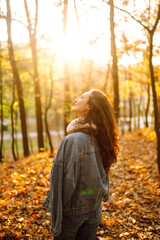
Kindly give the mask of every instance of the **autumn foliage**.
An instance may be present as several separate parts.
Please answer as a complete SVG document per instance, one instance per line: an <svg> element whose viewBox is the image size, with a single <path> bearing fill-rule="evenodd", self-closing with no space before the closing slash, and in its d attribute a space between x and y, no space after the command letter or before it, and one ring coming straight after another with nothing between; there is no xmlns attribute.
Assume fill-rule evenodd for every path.
<svg viewBox="0 0 160 240"><path fill-rule="evenodd" d="M154 132L147 130L140 130L132 134L126 135L120 138L120 155L117 163L113 165L110 171L110 201L103 204L103 217L97 235L97 239L151 239L158 240L160 236L160 195L159 180L156 159L156 144ZM47 179L52 164L52 160L49 156L49 152L45 152L26 158L20 160L16 162L10 162L4 163L0 166L1 170L0 181L0 239L37 239L41 240L46 239L52 239L52 234L50 234L50 213L45 210L41 204L47 195L49 188L49 183Z"/></svg>

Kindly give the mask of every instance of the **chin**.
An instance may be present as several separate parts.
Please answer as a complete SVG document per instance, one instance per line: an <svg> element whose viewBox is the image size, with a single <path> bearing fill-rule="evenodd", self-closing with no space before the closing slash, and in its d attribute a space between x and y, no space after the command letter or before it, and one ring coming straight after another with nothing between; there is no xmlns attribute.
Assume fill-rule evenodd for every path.
<svg viewBox="0 0 160 240"><path fill-rule="evenodd" d="M73 112L79 116L81 116L81 115L78 110L74 107L72 108L72 112Z"/></svg>

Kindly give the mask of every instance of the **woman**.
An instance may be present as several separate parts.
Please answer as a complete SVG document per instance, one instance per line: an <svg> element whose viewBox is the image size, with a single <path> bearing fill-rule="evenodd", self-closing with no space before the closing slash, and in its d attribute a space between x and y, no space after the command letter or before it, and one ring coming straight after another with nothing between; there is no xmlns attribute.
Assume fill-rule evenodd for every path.
<svg viewBox="0 0 160 240"><path fill-rule="evenodd" d="M101 220L101 202L109 200L109 183L108 172L112 162L116 162L119 148L117 143L118 139L117 126L113 112L113 110L106 96L100 90L92 90L85 93L79 98L75 100L75 105L71 110L80 117L70 123L67 128L68 135L62 140L56 155L54 159L54 163L51 170L50 185L50 192L43 205L47 209L51 211L52 218L51 221L51 231L54 235L54 240L93 240L95 239L98 226Z"/></svg>

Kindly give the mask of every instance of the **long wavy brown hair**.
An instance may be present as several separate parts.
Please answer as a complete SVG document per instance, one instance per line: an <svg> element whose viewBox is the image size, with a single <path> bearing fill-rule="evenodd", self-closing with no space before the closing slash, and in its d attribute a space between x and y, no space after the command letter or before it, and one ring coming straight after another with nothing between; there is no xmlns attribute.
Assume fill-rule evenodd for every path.
<svg viewBox="0 0 160 240"><path fill-rule="evenodd" d="M91 93L89 97L88 103L90 107L90 109L81 119L81 124L89 124L87 125L91 127L85 128L79 128L75 130L77 131L81 131L89 134L90 135L95 137L97 141L103 161L103 165L106 172L108 172L109 169L112 163L117 161L117 156L119 151L118 140L118 128L116 120L112 106L109 101L105 94L101 91L96 89L94 89L89 92ZM95 127L96 125L96 129L92 127L94 123Z"/></svg>

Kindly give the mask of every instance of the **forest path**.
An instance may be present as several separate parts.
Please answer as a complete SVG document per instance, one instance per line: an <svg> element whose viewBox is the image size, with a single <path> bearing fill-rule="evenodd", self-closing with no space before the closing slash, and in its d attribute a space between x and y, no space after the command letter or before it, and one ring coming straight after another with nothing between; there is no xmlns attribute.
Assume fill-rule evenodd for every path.
<svg viewBox="0 0 160 240"><path fill-rule="evenodd" d="M124 239L128 240L139 239L147 239L160 240L160 192L159 179L156 160L156 147L155 134L149 130L142 130L120 137L120 154L117 163L113 164L110 171L110 201L103 204L103 215L101 223L97 233L97 239ZM53 161L47 152L28 157L15 162L3 163L0 167L0 239L5 240L9 239L36 240L42 240L53 239L50 229L50 213L45 211L41 204L46 197L49 189L49 183L47 179Z"/></svg>

